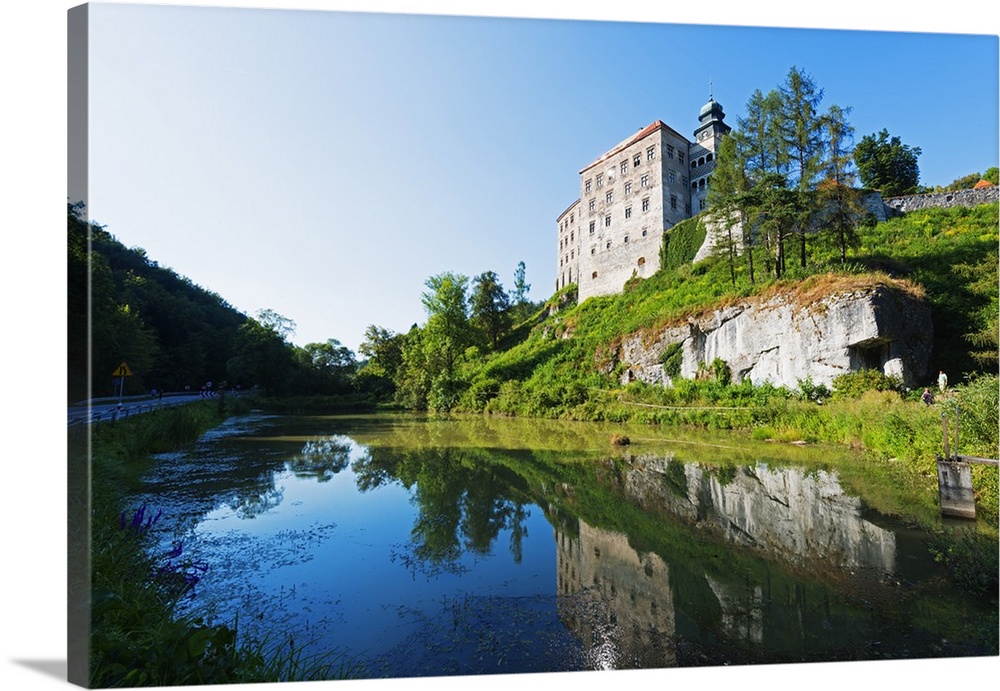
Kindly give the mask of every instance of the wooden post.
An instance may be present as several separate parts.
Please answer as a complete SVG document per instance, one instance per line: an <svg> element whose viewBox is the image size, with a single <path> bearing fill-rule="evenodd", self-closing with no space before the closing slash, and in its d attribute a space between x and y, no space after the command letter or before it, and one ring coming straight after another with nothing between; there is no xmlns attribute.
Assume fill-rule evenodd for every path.
<svg viewBox="0 0 1000 691"><path fill-rule="evenodd" d="M955 455L958 456L959 452L959 425L960 407L956 406L955 433L955 440L954 445Z"/></svg>
<svg viewBox="0 0 1000 691"><path fill-rule="evenodd" d="M943 453L944 459L948 459L950 456L949 450L948 429L946 415L943 411L942 413L943 443Z"/></svg>

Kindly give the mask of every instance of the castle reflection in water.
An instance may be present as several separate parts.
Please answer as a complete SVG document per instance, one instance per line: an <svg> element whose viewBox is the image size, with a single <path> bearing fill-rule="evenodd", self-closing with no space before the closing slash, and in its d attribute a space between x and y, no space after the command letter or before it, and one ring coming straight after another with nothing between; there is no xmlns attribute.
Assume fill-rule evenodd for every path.
<svg viewBox="0 0 1000 691"><path fill-rule="evenodd" d="M725 549L738 549L772 566L734 571L679 554L680 565L668 563L657 553L634 548L627 535L590 526L580 520L556 531L557 559L557 592L560 597L560 618L583 642L592 669L652 668L691 664L692 660L677 660L685 640L712 641L717 647L735 641L749 648L797 645L806 648L829 645L831 627L850 628L845 617L830 612L829 598L788 578L773 578L775 572L811 573L821 569L836 579L859 578L873 584L896 570L896 534L863 518L861 501L844 493L835 476L827 472L759 465L716 473L695 464L680 464L667 457L632 457L616 481L626 501L712 537Z"/></svg>

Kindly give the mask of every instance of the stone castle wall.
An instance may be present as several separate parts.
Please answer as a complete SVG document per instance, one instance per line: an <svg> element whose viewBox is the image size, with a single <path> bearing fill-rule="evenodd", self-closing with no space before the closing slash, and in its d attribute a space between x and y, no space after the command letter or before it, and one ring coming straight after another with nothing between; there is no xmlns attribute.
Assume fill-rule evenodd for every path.
<svg viewBox="0 0 1000 691"><path fill-rule="evenodd" d="M969 189L947 192L891 197L884 200L888 216L898 215L919 209L934 208L968 207L998 202L998 186L993 186L977 189Z"/></svg>

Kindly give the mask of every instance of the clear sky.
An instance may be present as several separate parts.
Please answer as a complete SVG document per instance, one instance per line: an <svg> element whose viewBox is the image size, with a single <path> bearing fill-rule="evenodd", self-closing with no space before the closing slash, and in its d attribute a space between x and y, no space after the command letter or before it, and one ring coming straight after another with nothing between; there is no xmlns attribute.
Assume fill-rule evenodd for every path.
<svg viewBox="0 0 1000 691"><path fill-rule="evenodd" d="M547 298L554 290L556 256L555 219L578 196L578 170L632 133L658 119L691 138L699 110L712 93L734 127L752 91L777 88L793 65L806 71L824 91L823 105L851 106L856 138L884 129L920 150L921 183L935 185L997 165L997 36L697 25L587 18L546 19L120 4L90 5L90 189L69 195L86 200L91 216L127 245L145 248L151 258L217 293L246 314L272 308L298 324L293 340L300 345L335 338L356 351L368 323L401 332L426 319L420 299L427 277L449 270L472 276L491 269L510 288L518 261L525 261L533 300Z"/></svg>

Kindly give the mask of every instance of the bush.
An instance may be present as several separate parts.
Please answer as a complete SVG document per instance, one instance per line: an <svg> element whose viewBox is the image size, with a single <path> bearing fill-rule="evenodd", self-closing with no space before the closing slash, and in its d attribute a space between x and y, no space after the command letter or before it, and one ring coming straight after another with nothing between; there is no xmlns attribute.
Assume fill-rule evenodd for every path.
<svg viewBox="0 0 1000 691"><path fill-rule="evenodd" d="M963 588L985 596L996 598L998 586L998 544L995 536L990 536L972 529L967 529L954 534L940 534L934 540L930 548L935 560L946 565L956 583Z"/></svg>
<svg viewBox="0 0 1000 691"><path fill-rule="evenodd" d="M858 398L867 391L887 391L901 393L903 388L902 383L898 378L889 376L877 370L867 369L840 375L832 381L834 397Z"/></svg>

